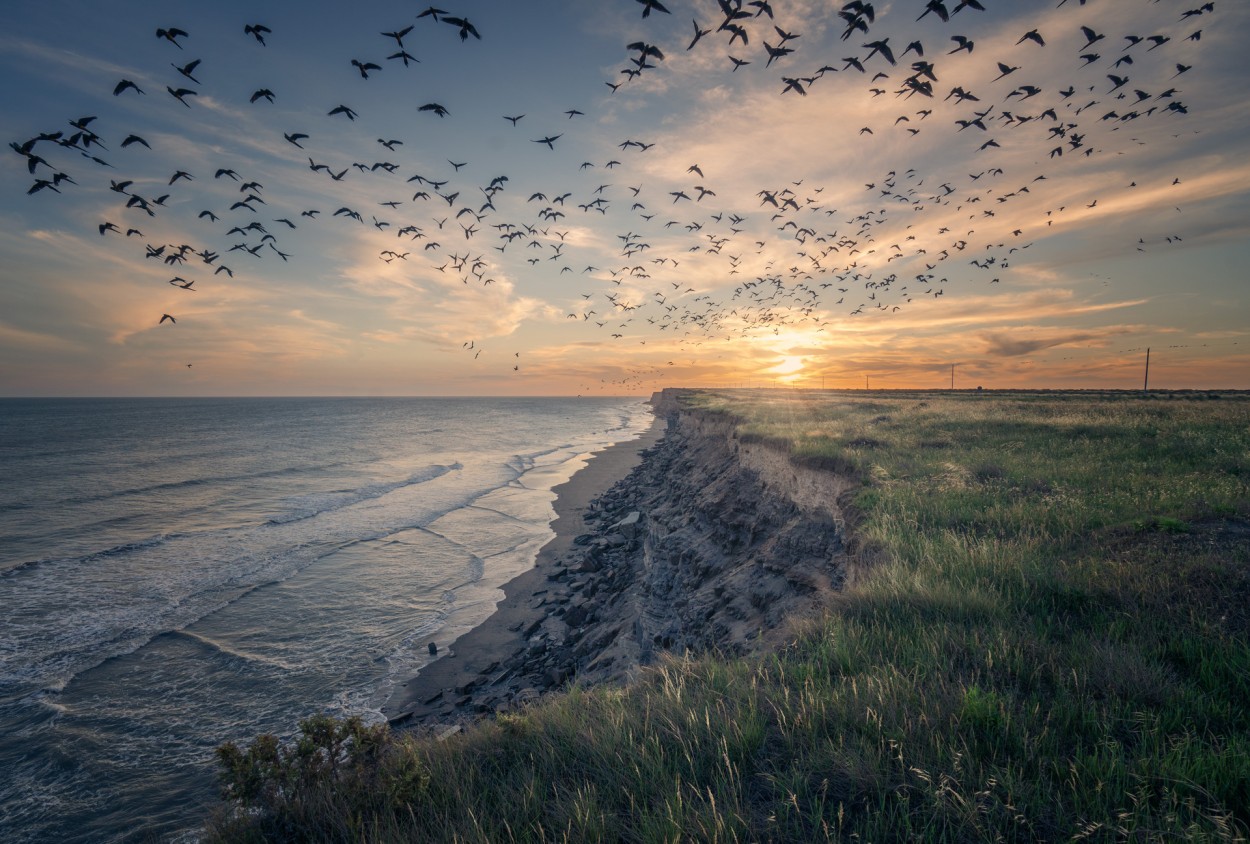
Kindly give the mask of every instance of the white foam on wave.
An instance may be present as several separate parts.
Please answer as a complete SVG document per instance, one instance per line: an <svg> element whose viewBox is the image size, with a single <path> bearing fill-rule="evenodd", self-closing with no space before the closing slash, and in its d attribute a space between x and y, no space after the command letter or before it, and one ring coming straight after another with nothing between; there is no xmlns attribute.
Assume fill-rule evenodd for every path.
<svg viewBox="0 0 1250 844"><path fill-rule="evenodd" d="M427 483L451 472L463 469L463 465L459 462L448 465L434 465L413 474L405 480L369 484L356 489L313 493L297 497L284 502L287 512L269 519L268 524L284 524L314 517L384 495L407 486Z"/></svg>

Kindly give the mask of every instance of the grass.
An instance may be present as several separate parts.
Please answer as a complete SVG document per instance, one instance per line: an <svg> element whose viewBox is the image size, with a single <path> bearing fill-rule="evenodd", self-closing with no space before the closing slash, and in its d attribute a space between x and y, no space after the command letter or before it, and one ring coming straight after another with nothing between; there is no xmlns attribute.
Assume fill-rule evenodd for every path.
<svg viewBox="0 0 1250 844"><path fill-rule="evenodd" d="M777 443L803 464L841 467L863 478L848 522L863 573L822 620L798 631L784 650L748 659L672 659L632 688L572 690L444 741L321 724L285 750L264 736L249 748L222 750L232 799L213 819L210 840L523 841L1245 841L1250 823L1250 402L1244 397L1010 394L892 394L700 392L682 399L691 408L735 419L741 436Z"/></svg>

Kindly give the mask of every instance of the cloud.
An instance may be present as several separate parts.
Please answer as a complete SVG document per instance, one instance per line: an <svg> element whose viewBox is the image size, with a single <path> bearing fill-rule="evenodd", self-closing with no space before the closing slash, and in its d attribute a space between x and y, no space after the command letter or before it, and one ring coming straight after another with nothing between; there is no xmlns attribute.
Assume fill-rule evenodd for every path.
<svg viewBox="0 0 1250 844"><path fill-rule="evenodd" d="M983 345L982 353L992 356L1003 357L1014 357L1028 354L1047 349L1079 344L1105 345L1107 337L1127 333L1128 329L1121 328L1098 332L1075 332L1048 330L1031 330L1022 332L983 332L977 338Z"/></svg>

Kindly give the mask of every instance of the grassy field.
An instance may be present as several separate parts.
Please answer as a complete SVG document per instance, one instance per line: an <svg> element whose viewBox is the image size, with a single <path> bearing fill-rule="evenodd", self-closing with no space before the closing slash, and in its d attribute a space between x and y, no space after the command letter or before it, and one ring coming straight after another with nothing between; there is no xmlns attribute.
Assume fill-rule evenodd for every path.
<svg viewBox="0 0 1250 844"><path fill-rule="evenodd" d="M691 394L686 404L737 419L741 433L775 442L805 460L847 466L861 481L848 526L863 574L820 622L798 632L785 650L744 662L705 657L670 661L630 689L575 690L442 742L315 719L297 747L268 740L222 752L234 803L252 811L219 813L212 830L217 840L524 841L1240 841L1250 828L1250 396L1238 395L875 393L741 391Z"/></svg>

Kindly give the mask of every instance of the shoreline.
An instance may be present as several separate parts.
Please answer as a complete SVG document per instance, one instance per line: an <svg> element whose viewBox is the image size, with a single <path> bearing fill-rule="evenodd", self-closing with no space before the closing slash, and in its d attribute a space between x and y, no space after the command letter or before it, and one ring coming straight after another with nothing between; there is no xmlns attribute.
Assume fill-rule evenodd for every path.
<svg viewBox="0 0 1250 844"><path fill-rule="evenodd" d="M509 700L490 695L481 687L492 684L489 677L527 649L529 636L542 625L555 607L544 599L556 574L558 563L573 549L576 539L591 530L583 518L594 501L631 473L643 460L643 452L655 446L665 433L665 422L658 414L638 438L619 442L593 453L585 465L568 480L553 487L555 516L550 526L555 535L538 551L534 566L501 586L505 596L486 620L450 643L438 643L438 657L418 671L416 676L397 686L381 710L392 726L436 728L447 727L517 704L525 703L541 695L544 689L525 689ZM564 678L551 677L551 686L559 686ZM498 683L508 677L507 670L493 682Z"/></svg>

